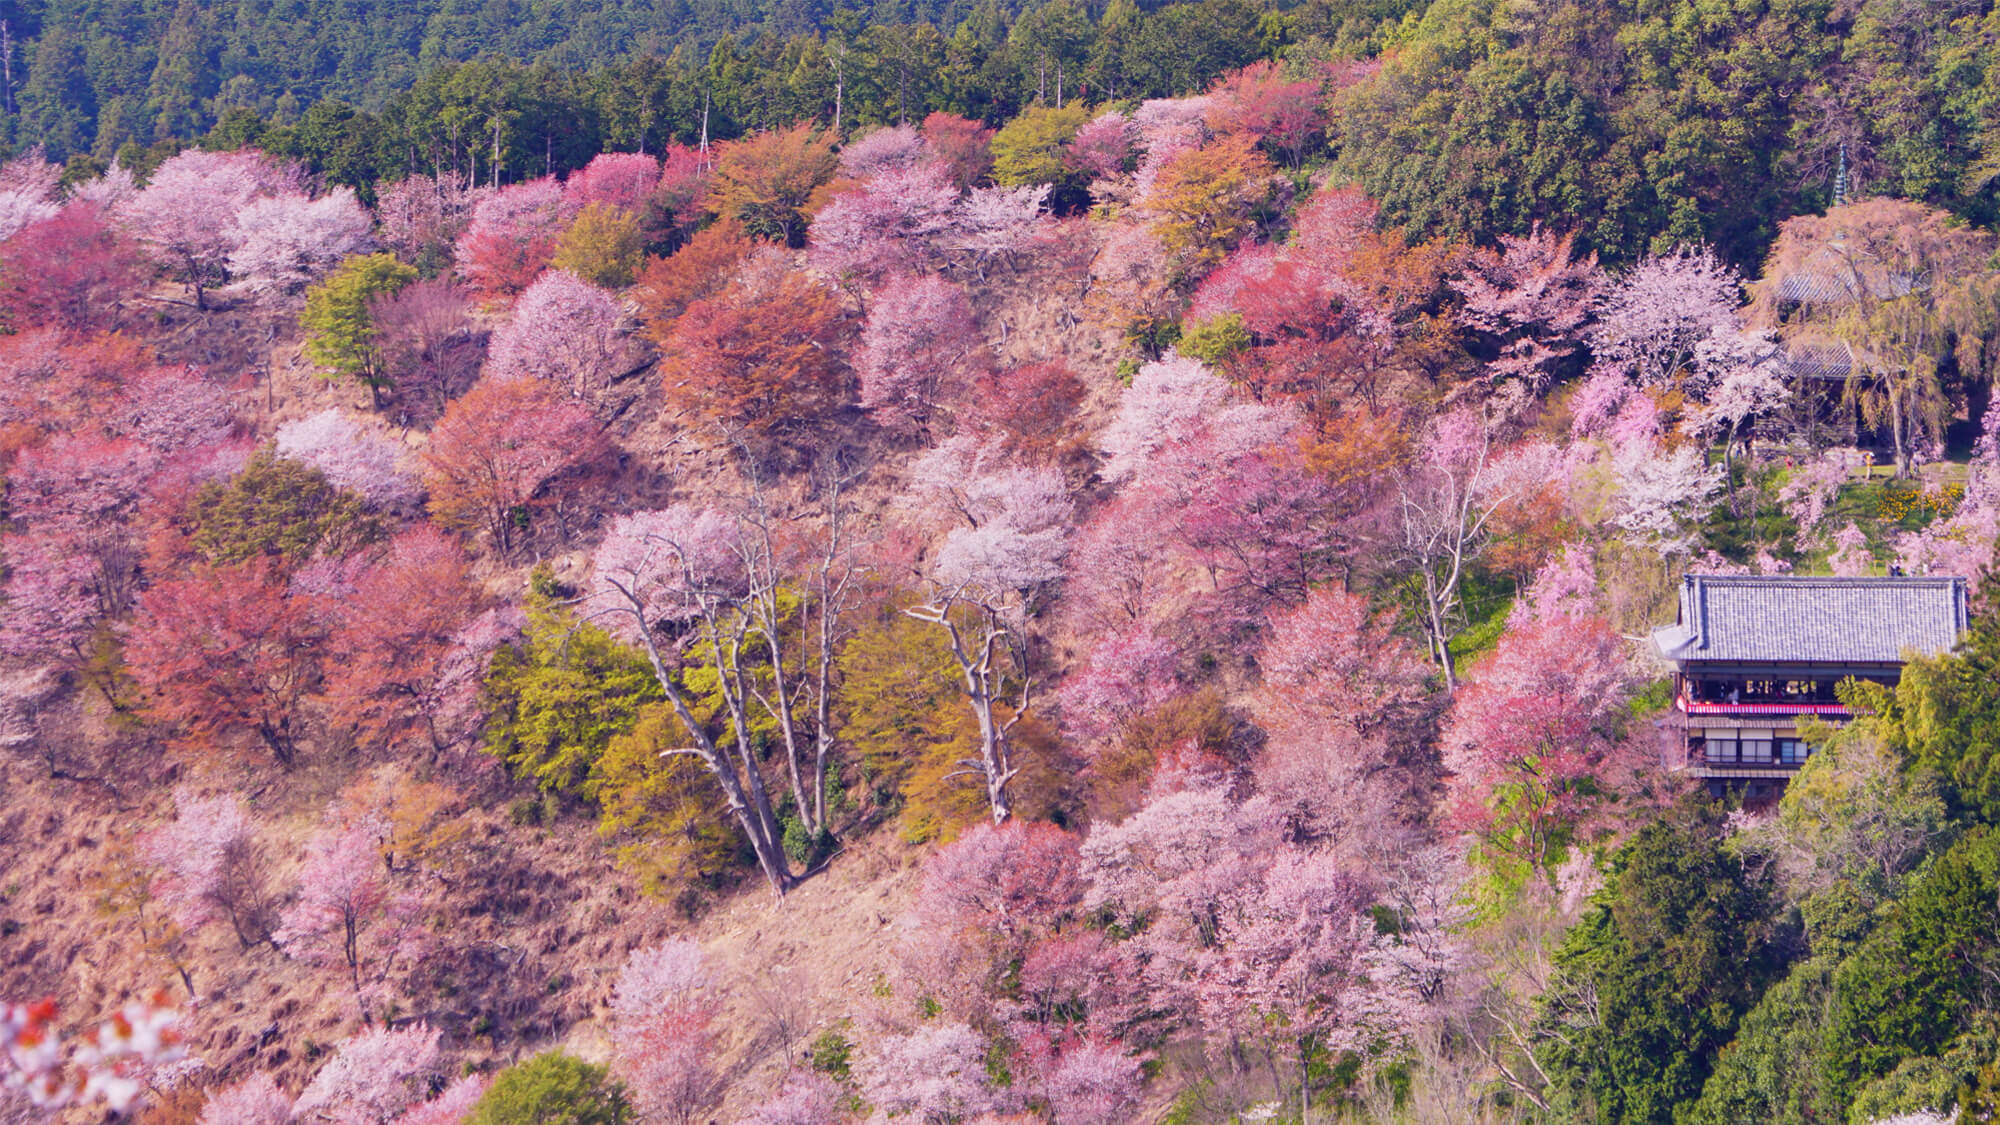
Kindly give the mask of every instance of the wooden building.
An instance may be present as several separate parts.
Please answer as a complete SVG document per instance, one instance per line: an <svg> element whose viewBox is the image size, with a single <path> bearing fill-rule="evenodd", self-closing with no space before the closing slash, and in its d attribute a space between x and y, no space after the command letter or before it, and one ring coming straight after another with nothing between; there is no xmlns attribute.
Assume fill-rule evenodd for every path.
<svg viewBox="0 0 2000 1125"><path fill-rule="evenodd" d="M1680 586L1677 622L1652 634L1659 651L1675 665L1675 711L1685 730L1685 758L1669 764L1704 779L1715 796L1740 787L1748 800L1774 797L1812 751L1798 734L1798 719L1807 716L1837 723L1850 717L1834 690L1845 677L1894 685L1907 654L1935 655L1954 648L1968 625L1966 580L1955 577L1859 578L1689 575Z"/></svg>

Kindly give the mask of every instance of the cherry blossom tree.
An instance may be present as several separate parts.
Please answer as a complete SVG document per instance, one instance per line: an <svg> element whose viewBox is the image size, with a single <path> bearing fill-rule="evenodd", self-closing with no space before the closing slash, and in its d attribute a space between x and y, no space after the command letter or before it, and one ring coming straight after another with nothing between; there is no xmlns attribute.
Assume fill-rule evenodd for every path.
<svg viewBox="0 0 2000 1125"><path fill-rule="evenodd" d="M237 213L227 263L230 274L253 293L268 297L296 295L325 275L348 256L371 249L373 223L351 189L343 187L316 199L300 194L284 194L255 199Z"/></svg>
<svg viewBox="0 0 2000 1125"><path fill-rule="evenodd" d="M1566 832L1584 810L1614 748L1623 703L1633 678L1624 643L1602 618L1557 616L1510 625L1493 654L1480 664L1466 688L1457 694L1443 735L1443 754L1461 819L1495 849L1525 862L1536 874L1545 874L1549 860L1566 842Z"/></svg>
<svg viewBox="0 0 2000 1125"><path fill-rule="evenodd" d="M393 513L411 510L419 497L419 482L402 464L407 451L401 444L337 408L329 408L303 418L282 424L275 433L275 449L279 456L311 466L323 473L332 485L358 493L376 507Z"/></svg>
<svg viewBox="0 0 2000 1125"><path fill-rule="evenodd" d="M490 294L511 294L523 291L546 266L555 253L558 242L574 213L560 185L550 176L505 187L480 200L474 208L472 218L456 245L457 268L477 289Z"/></svg>
<svg viewBox="0 0 2000 1125"><path fill-rule="evenodd" d="M32 1106L55 1115L76 1106L98 1114L122 1115L140 1098L150 1077L187 1057L179 1026L180 1014L159 996L126 1002L97 1026L79 1036L74 1046L65 1042L58 1025L59 1010L51 1000L32 1004L0 1003L0 1091L22 1090Z"/></svg>
<svg viewBox="0 0 2000 1125"><path fill-rule="evenodd" d="M406 1110L422 1102L429 1089L430 1080L440 1072L439 1031L418 1023L399 1030L382 1027L366 1029L342 1043L301 1093L293 1108L293 1120L333 1122L337 1125L390 1125Z"/></svg>
<svg viewBox="0 0 2000 1125"><path fill-rule="evenodd" d="M932 157L950 169L954 183L963 191L970 191L986 178L991 169L993 160L990 147L994 131L978 122L940 111L927 116L921 125L923 138Z"/></svg>
<svg viewBox="0 0 2000 1125"><path fill-rule="evenodd" d="M252 734L287 768L296 760L298 708L317 678L319 627L304 599L290 597L283 578L262 560L233 565L200 568L188 575L158 582L141 597L125 650L128 666L143 695L146 714L175 728L186 743L204 749L223 745L242 734Z"/></svg>
<svg viewBox="0 0 2000 1125"><path fill-rule="evenodd" d="M553 507L560 497L550 491L554 481L596 460L606 448L599 424L586 410L564 400L540 381L486 379L449 405L433 429L422 455L433 517L446 527L464 530L483 529L503 556L513 550L517 536L537 510Z"/></svg>
<svg viewBox="0 0 2000 1125"><path fill-rule="evenodd" d="M1256 798L1239 802L1216 771L1166 769L1156 775L1146 804L1120 823L1095 825L1079 849L1081 870L1088 882L1084 909L1105 911L1134 934L1128 943L1137 962L1127 975L1153 1018L1173 1026L1197 1019L1203 953L1217 946L1226 909L1257 884L1258 874L1281 844L1265 803Z"/></svg>
<svg viewBox="0 0 2000 1125"><path fill-rule="evenodd" d="M1594 253L1579 259L1573 256L1574 234L1559 235L1536 226L1527 236L1499 235L1500 248L1474 254L1464 275L1449 282L1464 302L1457 318L1464 327L1482 336L1493 355L1486 368L1492 381L1510 380L1513 408L1518 410L1545 387L1560 362L1575 354L1603 284Z"/></svg>
<svg viewBox="0 0 2000 1125"><path fill-rule="evenodd" d="M1650 255L1606 287L1587 337L1596 368L1623 373L1642 387L1657 387L1689 367L1695 359L1697 346L1712 336L1736 329L1744 282L1737 272L1705 246L1681 246L1668 253Z"/></svg>
<svg viewBox="0 0 2000 1125"><path fill-rule="evenodd" d="M450 677L464 632L478 610L480 598L463 551L444 534L425 524L406 530L352 579L349 588L324 611L328 629L326 670L322 692L333 716L366 740L391 746L420 733L435 752L450 745L445 710Z"/></svg>
<svg viewBox="0 0 2000 1125"><path fill-rule="evenodd" d="M1044 1069L1037 1084L1052 1113L1055 1125L1117 1125L1134 1119L1140 1103L1143 1080L1140 1061L1117 1042L1086 1037L1061 1047Z"/></svg>
<svg viewBox="0 0 2000 1125"><path fill-rule="evenodd" d="M409 417L425 422L438 416L452 399L473 385L481 366L487 339L472 318L472 294L468 289L446 278L413 281L390 294L380 295L370 301L367 314L376 335L375 344L400 405Z"/></svg>
<svg viewBox="0 0 2000 1125"><path fill-rule="evenodd" d="M809 232L812 264L834 276L873 285L894 272L916 272L933 268L938 262L937 241L954 228L960 196L944 167L923 162L905 167L887 167L858 185L838 193L815 215Z"/></svg>
<svg viewBox="0 0 2000 1125"><path fill-rule="evenodd" d="M418 174L378 188L376 208L382 242L401 258L428 269L449 265L455 244L472 221L475 205L491 191L449 174L439 178Z"/></svg>
<svg viewBox="0 0 2000 1125"><path fill-rule="evenodd" d="M490 1085L490 1079L483 1075L469 1075L457 1079L429 1101L412 1107L395 1120L397 1125L463 1125Z"/></svg>
<svg viewBox="0 0 2000 1125"><path fill-rule="evenodd" d="M793 1072L779 1091L737 1120L736 1125L837 1125L847 1117L841 1108L843 1092L831 1079L807 1072Z"/></svg>
<svg viewBox="0 0 2000 1125"><path fill-rule="evenodd" d="M386 975L396 961L414 959L422 954L424 934L415 917L417 902L389 885L380 849L390 830L386 820L374 815L346 817L333 807L319 830L308 843L299 873L299 897L282 912L274 940L288 956L320 967L344 969L352 986L354 1001L366 1021L385 994ZM369 1039L369 1055L381 1048L392 1058L409 1050L388 1052L386 1043ZM313 1093L310 1088L300 1097L303 1106ZM391 1113L409 1105L407 1100L395 1106Z"/></svg>
<svg viewBox="0 0 2000 1125"><path fill-rule="evenodd" d="M1115 110L1107 110L1083 126L1065 147L1065 161L1073 167L1088 174L1096 181L1115 181L1130 175L1136 160L1137 129L1126 115Z"/></svg>
<svg viewBox="0 0 2000 1125"><path fill-rule="evenodd" d="M839 155L840 170L846 176L858 180L864 180L886 172L907 170L930 159L926 139L915 127L904 124L879 127L854 138L842 146Z"/></svg>
<svg viewBox="0 0 2000 1125"><path fill-rule="evenodd" d="M219 153L190 148L168 159L154 171L145 188L130 198L120 213L155 260L170 276L186 285L198 308L207 309L207 292L227 279L227 262L239 239L236 219L255 200L293 185L295 173L253 150Z"/></svg>
<svg viewBox="0 0 2000 1125"><path fill-rule="evenodd" d="M57 198L61 169L35 153L30 153L0 165L0 242L4 242L25 227L53 216L60 208Z"/></svg>
<svg viewBox="0 0 2000 1125"><path fill-rule="evenodd" d="M951 395L990 363L975 315L962 288L941 277L927 276L902 280L885 288L870 310L854 363L860 378L860 403L881 421L908 426L922 433L936 410L958 395Z"/></svg>
<svg viewBox="0 0 2000 1125"><path fill-rule="evenodd" d="M955 262L983 281L990 266L1010 261L1015 254L1029 246L1033 238L1045 228L1044 217L1050 190L1049 185L1015 187L977 187L959 202L951 230L943 242Z"/></svg>
<svg viewBox="0 0 2000 1125"><path fill-rule="evenodd" d="M203 798L187 787L175 790L176 817L172 823L142 835L138 841L139 856L161 872L151 891L180 927L191 931L217 920L227 920L243 949L270 939L276 905L266 887L267 863L252 821L240 798L225 795Z"/></svg>
<svg viewBox="0 0 2000 1125"><path fill-rule="evenodd" d="M494 334L487 361L487 377L501 379L542 378L572 398L598 404L613 381L627 374L633 365L631 351L621 327L622 311L612 295L564 270L554 269L544 272L521 294L507 323Z"/></svg>
<svg viewBox="0 0 2000 1125"><path fill-rule="evenodd" d="M628 1086L640 1111L672 1125L689 1125L716 1101L723 1087L712 1058L715 1046L711 1025L721 1009L712 973L698 944L681 939L633 951L615 982L611 1010L617 1039L613 1071Z"/></svg>
<svg viewBox="0 0 2000 1125"><path fill-rule="evenodd" d="M1115 733L1123 723L1167 701L1178 690L1175 675L1180 656L1177 646L1147 622L1135 621L1101 635L1071 669L1056 692L1065 729L1087 740L1100 741Z"/></svg>
<svg viewBox="0 0 2000 1125"><path fill-rule="evenodd" d="M881 1036L854 1061L853 1068L863 1098L883 1112L930 1123L960 1120L1007 1107L1006 1093L989 1085L985 1068L986 1040L964 1023L932 1019L907 1033Z"/></svg>
<svg viewBox="0 0 2000 1125"><path fill-rule="evenodd" d="M969 1019L1004 990L1004 977L1081 902L1084 887L1077 870L1077 839L1052 824L1010 822L999 827L979 824L929 858L916 899L904 921L905 937L900 951L902 968L939 1006Z"/></svg>
<svg viewBox="0 0 2000 1125"><path fill-rule="evenodd" d="M1378 979L1381 939L1368 908L1371 900L1365 885L1326 856L1289 850L1276 855L1254 891L1237 896L1220 916L1219 948L1202 956L1201 1006L1211 1039L1240 1035L1267 1039L1296 1065L1301 1116L1310 1113L1310 1061L1321 1050L1337 1055L1350 1052L1364 1058L1399 1036L1406 1023L1407 998L1397 995L1389 981Z"/></svg>
<svg viewBox="0 0 2000 1125"><path fill-rule="evenodd" d="M1801 538L1816 536L1841 487L1850 479L1853 467L1861 463L1858 451L1850 449L1827 449L1791 471L1777 493L1780 506L1797 527Z"/></svg>
<svg viewBox="0 0 2000 1125"><path fill-rule="evenodd" d="M1855 577L1866 575L1873 566L1874 560L1872 552L1868 547L1866 535L1855 523L1851 522L1832 536L1832 549L1829 554L1828 562L1834 576Z"/></svg>
<svg viewBox="0 0 2000 1125"><path fill-rule="evenodd" d="M209 1093L197 1125L287 1125L292 1119L293 1100L268 1073L259 1072L242 1081Z"/></svg>
<svg viewBox="0 0 2000 1125"><path fill-rule="evenodd" d="M1520 483L1497 463L1487 422L1469 407L1434 418L1417 456L1398 484L1399 555L1416 571L1419 583L1419 621L1449 691L1457 687L1457 669L1449 644L1458 630L1455 621L1466 571L1489 541L1494 515L1519 491Z"/></svg>
<svg viewBox="0 0 2000 1125"><path fill-rule="evenodd" d="M929 595L923 604L906 610L912 617L932 623L944 632L980 733L980 757L961 763L983 780L994 823L1003 823L1012 811L1006 788L1019 772L1009 737L1030 709L1034 682L1028 666L1027 616L1037 590L1061 576L1072 507L1065 480L1056 471L1007 465L994 451L962 435L933 450L911 468L915 486L951 515L951 523L931 558Z"/></svg>
<svg viewBox="0 0 2000 1125"><path fill-rule="evenodd" d="M1217 133L1246 132L1268 143L1288 157L1292 168L1298 168L1306 150L1320 134L1324 121L1320 83L1309 79L1288 80L1280 64L1265 59L1218 79L1209 94L1208 123Z"/></svg>
<svg viewBox="0 0 2000 1125"><path fill-rule="evenodd" d="M1700 518L1723 485L1723 467L1709 465L1701 449L1685 444L1666 452L1652 441L1634 441L1615 452L1613 462L1618 488L1612 522L1666 554L1682 552L1692 548L1687 532L1688 522Z"/></svg>
<svg viewBox="0 0 2000 1125"><path fill-rule="evenodd" d="M1315 588L1300 605L1275 615L1258 660L1264 679L1259 711L1286 732L1304 734L1337 725L1367 735L1382 724L1404 720L1411 706L1423 698L1429 673L1421 654L1395 632L1394 616L1373 613L1366 600L1328 585Z"/></svg>
<svg viewBox="0 0 2000 1125"><path fill-rule="evenodd" d="M635 215L641 212L661 180L662 166L658 158L642 153L605 153L595 156L588 165L569 176L563 187L569 207L579 212L591 203L601 203Z"/></svg>
<svg viewBox="0 0 2000 1125"><path fill-rule="evenodd" d="M76 201L26 222L0 244L0 311L14 326L55 325L77 332L115 328L125 319L125 302L141 287L141 263L136 249L99 204Z"/></svg>

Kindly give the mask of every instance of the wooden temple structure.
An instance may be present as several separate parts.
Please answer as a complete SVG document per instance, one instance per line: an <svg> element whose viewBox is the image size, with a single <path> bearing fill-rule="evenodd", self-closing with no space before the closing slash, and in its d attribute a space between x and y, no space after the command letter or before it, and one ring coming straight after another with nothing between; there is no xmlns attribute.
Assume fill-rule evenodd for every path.
<svg viewBox="0 0 2000 1125"><path fill-rule="evenodd" d="M1746 800L1772 799L1812 752L1797 730L1802 716L1838 723L1850 717L1834 689L1845 677L1894 685L1908 654L1933 655L1953 649L1969 624L1966 580L1956 577L1859 578L1689 575L1679 589L1677 622L1653 632L1654 645L1675 667L1675 711L1685 730L1685 758L1668 764L1704 779L1715 797L1740 788Z"/></svg>

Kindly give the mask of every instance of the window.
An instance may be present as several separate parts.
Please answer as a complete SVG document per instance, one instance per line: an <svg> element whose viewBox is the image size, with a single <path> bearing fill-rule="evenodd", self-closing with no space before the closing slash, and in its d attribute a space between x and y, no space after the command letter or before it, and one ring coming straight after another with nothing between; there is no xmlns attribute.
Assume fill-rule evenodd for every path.
<svg viewBox="0 0 2000 1125"><path fill-rule="evenodd" d="M1740 745L1740 754L1742 762L1746 764L1770 764L1773 760L1773 743L1767 736L1760 738L1745 738Z"/></svg>
<svg viewBox="0 0 2000 1125"><path fill-rule="evenodd" d="M1810 755L1811 749L1802 739L1780 739L1777 744L1780 760L1784 765L1801 765Z"/></svg>
<svg viewBox="0 0 2000 1125"><path fill-rule="evenodd" d="M1704 751L1704 760L1710 764L1735 764L1738 759L1738 741L1732 736L1709 735L1705 738Z"/></svg>

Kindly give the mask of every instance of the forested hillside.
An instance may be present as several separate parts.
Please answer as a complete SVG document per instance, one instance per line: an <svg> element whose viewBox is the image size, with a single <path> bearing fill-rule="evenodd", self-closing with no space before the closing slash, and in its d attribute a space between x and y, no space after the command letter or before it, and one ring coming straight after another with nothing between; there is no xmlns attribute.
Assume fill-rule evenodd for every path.
<svg viewBox="0 0 2000 1125"><path fill-rule="evenodd" d="M647 12L581 12L11 8L18 155L0 166L0 999L0 1121L405 1125L658 1122L751 1125L1938 1122L2000 1113L2000 605L1986 576L2000 538L2000 241L1993 229L2000 15L1977 4L1299 6L1206 0L1148 10ZM1973 593L1957 650L1914 655L1897 684L1844 680L1785 795L1695 782L1671 669L1651 643L1688 575L1963 576Z"/></svg>

